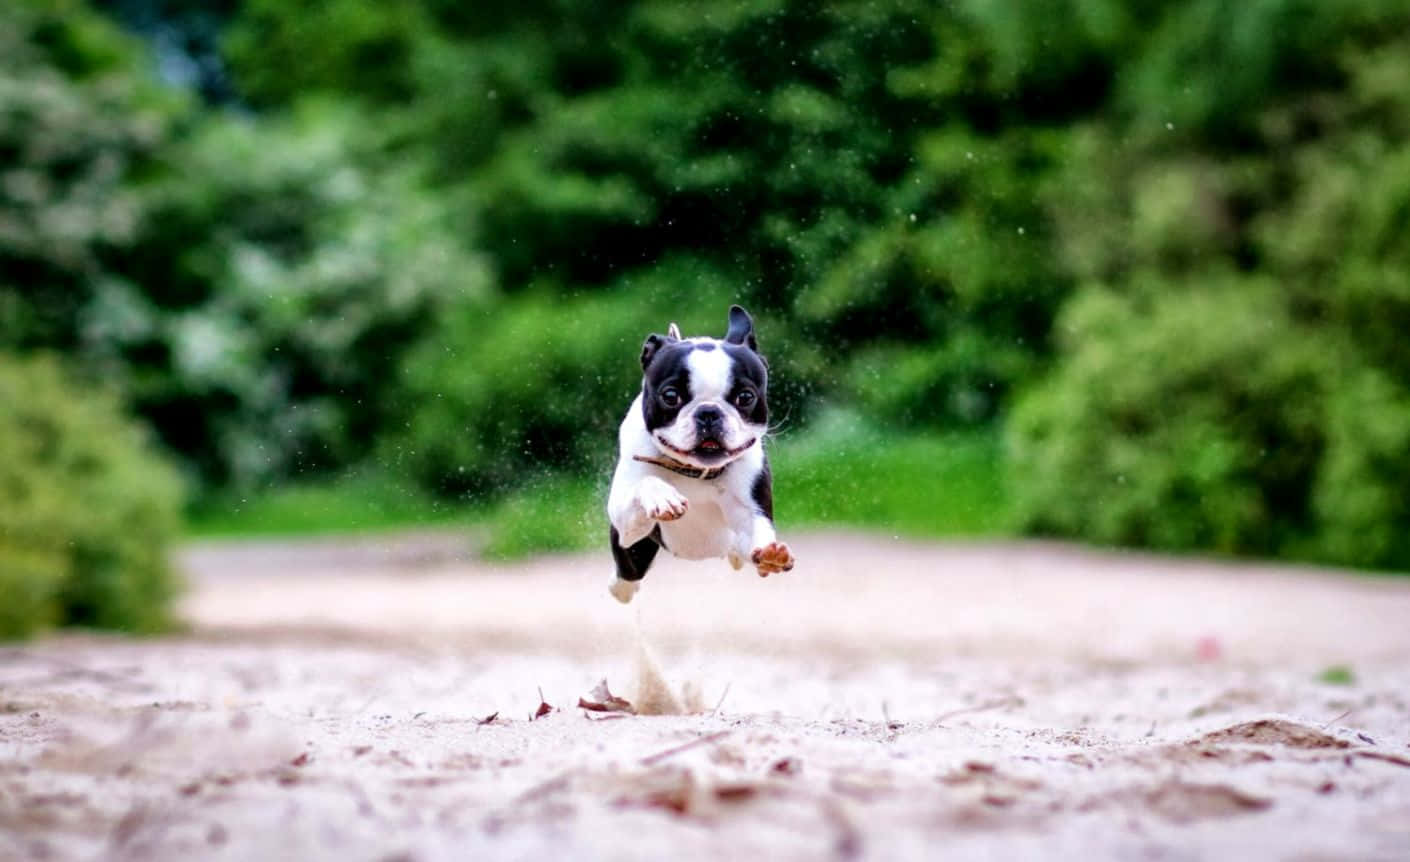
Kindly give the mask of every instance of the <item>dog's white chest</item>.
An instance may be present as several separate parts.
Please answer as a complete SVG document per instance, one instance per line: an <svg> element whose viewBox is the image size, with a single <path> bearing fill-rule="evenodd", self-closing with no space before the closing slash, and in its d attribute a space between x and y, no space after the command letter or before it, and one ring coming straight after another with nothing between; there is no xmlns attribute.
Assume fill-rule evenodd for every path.
<svg viewBox="0 0 1410 862"><path fill-rule="evenodd" d="M712 484L691 482L678 484L677 488L689 499L689 510L685 516L675 521L660 523L663 544L675 556L695 560L726 556L732 549L734 542L734 532L725 516L720 488Z"/></svg>

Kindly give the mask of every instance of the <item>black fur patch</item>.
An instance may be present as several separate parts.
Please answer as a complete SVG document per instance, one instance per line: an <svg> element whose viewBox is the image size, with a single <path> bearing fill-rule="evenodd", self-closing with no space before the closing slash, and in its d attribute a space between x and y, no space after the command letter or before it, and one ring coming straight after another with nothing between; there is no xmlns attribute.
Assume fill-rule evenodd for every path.
<svg viewBox="0 0 1410 862"><path fill-rule="evenodd" d="M751 496L758 510L772 521L773 517L773 499L770 467L766 457L762 469L756 477L751 490Z"/></svg>
<svg viewBox="0 0 1410 862"><path fill-rule="evenodd" d="M725 342L722 347L732 360L732 386L729 396L732 404L737 393L744 388L751 388L757 397L754 402L748 409L739 411L742 418L749 422L765 426L768 420L767 397L767 368L761 356L752 348Z"/></svg>
<svg viewBox="0 0 1410 862"><path fill-rule="evenodd" d="M649 569L660 547L660 529L658 524L650 536L637 542L628 548L624 548L620 543L618 530L614 527L609 527L610 548L616 565L618 577L628 581L640 581Z"/></svg>
<svg viewBox="0 0 1410 862"><path fill-rule="evenodd" d="M756 352L758 348L752 318L743 308L737 305L732 305L728 314L728 329L724 340L730 343L745 345Z"/></svg>
<svg viewBox="0 0 1410 862"><path fill-rule="evenodd" d="M690 375L686 360L694 346L685 342L670 342L657 347L645 368L642 403L646 429L653 430L667 426L674 422L681 409L691 401ZM662 402L660 393L668 387L674 387L678 390L681 400L674 408Z"/></svg>

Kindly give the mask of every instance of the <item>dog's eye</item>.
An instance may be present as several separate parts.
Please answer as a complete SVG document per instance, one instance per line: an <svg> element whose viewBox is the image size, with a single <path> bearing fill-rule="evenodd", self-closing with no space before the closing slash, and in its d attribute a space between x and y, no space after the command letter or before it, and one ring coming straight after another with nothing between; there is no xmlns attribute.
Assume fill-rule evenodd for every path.
<svg viewBox="0 0 1410 862"><path fill-rule="evenodd" d="M672 408L679 406L681 403L681 397L679 391L674 387L667 387L662 389L659 395L660 399L665 406Z"/></svg>
<svg viewBox="0 0 1410 862"><path fill-rule="evenodd" d="M734 398L735 404L742 409L746 409L752 406L755 402L756 397L752 391L748 390L741 390Z"/></svg>

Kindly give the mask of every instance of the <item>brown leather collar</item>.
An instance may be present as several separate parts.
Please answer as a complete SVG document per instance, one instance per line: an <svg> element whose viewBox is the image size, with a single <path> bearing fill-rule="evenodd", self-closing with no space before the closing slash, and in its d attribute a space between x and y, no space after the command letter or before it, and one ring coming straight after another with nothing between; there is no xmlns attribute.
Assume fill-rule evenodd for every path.
<svg viewBox="0 0 1410 862"><path fill-rule="evenodd" d="M664 455L657 457L634 455L634 460L652 464L688 477L708 481L719 477L728 467L729 462L718 467L708 468L697 467L677 460Z"/></svg>

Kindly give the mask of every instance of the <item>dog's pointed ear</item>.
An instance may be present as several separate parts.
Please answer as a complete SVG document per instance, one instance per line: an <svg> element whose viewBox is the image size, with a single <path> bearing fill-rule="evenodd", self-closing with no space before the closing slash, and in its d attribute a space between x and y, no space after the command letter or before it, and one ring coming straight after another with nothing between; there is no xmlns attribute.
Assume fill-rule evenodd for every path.
<svg viewBox="0 0 1410 862"><path fill-rule="evenodd" d="M647 368L659 350L668 344L680 340L673 334L664 335L653 333L647 337L643 345L641 356L641 362L643 370ZM675 331L675 324L670 327Z"/></svg>
<svg viewBox="0 0 1410 862"><path fill-rule="evenodd" d="M746 345L752 350L759 351L754 331L752 318L740 305L732 305L729 311L729 326L724 340L730 343Z"/></svg>
<svg viewBox="0 0 1410 862"><path fill-rule="evenodd" d="M682 337L679 327L675 322L671 322L668 327L668 338L672 340L680 340Z"/></svg>

